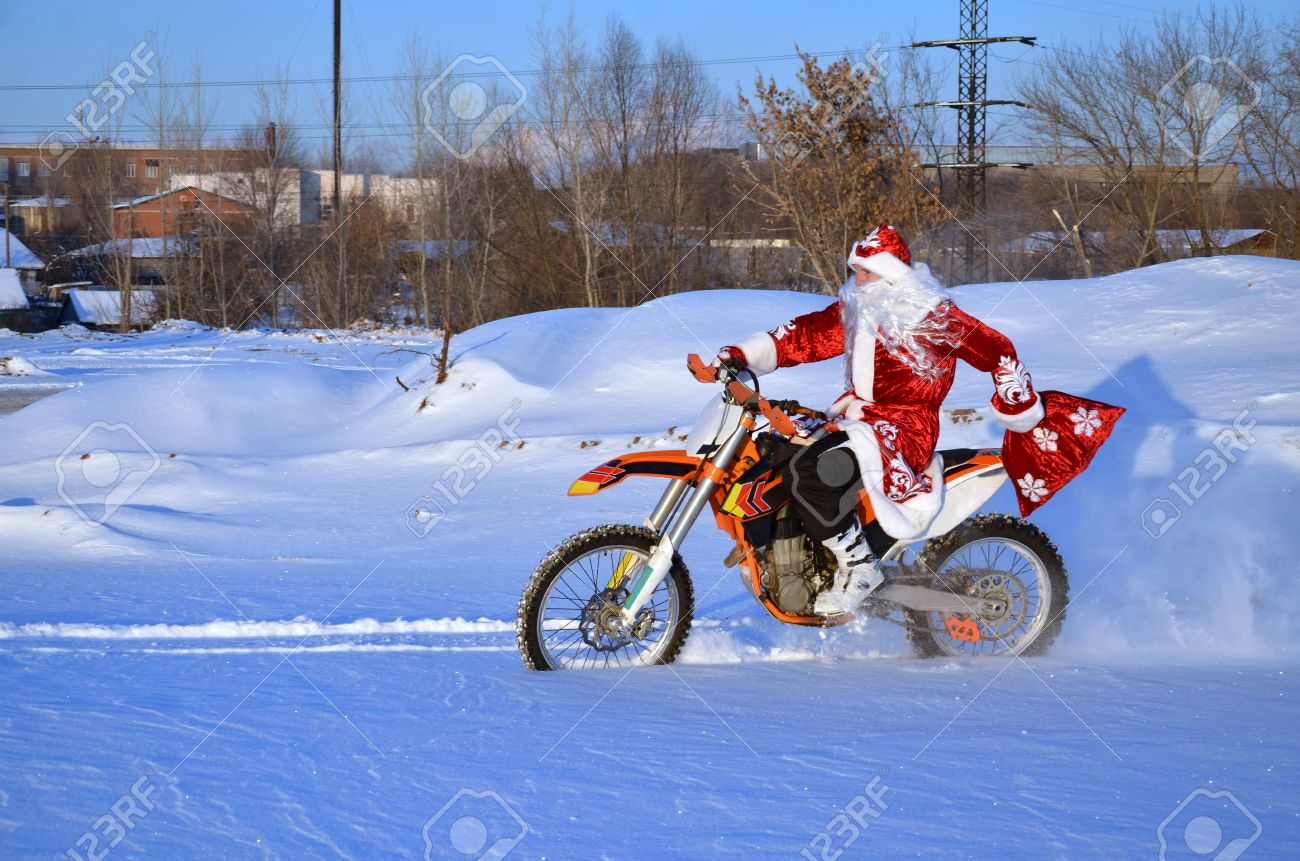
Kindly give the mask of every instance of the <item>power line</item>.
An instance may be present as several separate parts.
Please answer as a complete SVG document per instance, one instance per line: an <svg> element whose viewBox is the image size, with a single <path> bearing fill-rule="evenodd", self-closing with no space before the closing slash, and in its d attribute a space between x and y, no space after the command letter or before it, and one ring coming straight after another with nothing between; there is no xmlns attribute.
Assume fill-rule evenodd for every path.
<svg viewBox="0 0 1300 861"><path fill-rule="evenodd" d="M1069 11L1090 14L1141 23L1151 23L1151 19L1141 19L1109 12L1048 2L1041 0L1016 0L1016 2ZM1152 11L1136 7L1125 4L1114 3L1110 5L1122 6L1143 11Z"/></svg>
<svg viewBox="0 0 1300 861"><path fill-rule="evenodd" d="M761 62L796 60L804 56L798 53L699 60L663 63L650 62L627 66L589 66L563 70L542 68L518 70L507 70L508 74L518 77L535 77L562 71L567 72L596 73L631 68L648 69L660 67L696 67ZM241 79L213 81L147 82L132 85L137 89L162 88L228 87L274 85L330 85L333 81L332 77L321 78ZM27 91L85 90L98 86L99 82L74 84L0 84L0 92ZM348 84L433 80L437 77L420 74L345 76L341 82ZM833 51L811 52L805 54L814 58L835 57L866 53L868 49L842 49ZM486 71L454 75L455 80L502 77L500 72ZM875 52L890 52L910 48L910 44L875 48Z"/></svg>
<svg viewBox="0 0 1300 861"><path fill-rule="evenodd" d="M400 123L361 123L348 125L350 129L364 129L372 131L362 132L345 131L345 139L393 138L408 135L427 135L426 127ZM331 134L296 134L301 130L317 130L325 132L333 128L331 123L311 123L280 127L281 134L294 131L293 140L304 143L332 140ZM168 147L174 151L180 151L228 148L242 149L238 144L207 140L202 142L172 143ZM514 125L535 128L543 127L569 129L586 127L582 122L559 123L540 119L512 120ZM204 125L203 132L244 132L261 128L253 124L237 125ZM39 133L49 131L49 125L0 126L0 133ZM697 121L741 119L740 114L724 113L685 115L684 120ZM132 137L118 139L107 143L126 146L157 146L155 141ZM116 132L136 133L154 131L154 126L117 127ZM0 141L0 147L32 147L37 145L30 141ZM1023 115L989 109L988 115L1023 119Z"/></svg>

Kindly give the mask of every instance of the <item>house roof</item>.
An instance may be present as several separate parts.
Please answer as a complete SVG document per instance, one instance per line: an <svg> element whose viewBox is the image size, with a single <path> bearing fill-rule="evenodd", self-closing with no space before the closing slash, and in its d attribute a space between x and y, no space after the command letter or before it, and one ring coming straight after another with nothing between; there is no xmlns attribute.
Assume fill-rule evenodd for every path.
<svg viewBox="0 0 1300 861"><path fill-rule="evenodd" d="M1058 230L1054 231L1033 231L1026 234L1008 237L1001 244L1002 248L1027 252L1049 251L1069 243L1071 237ZM1167 253L1186 252L1200 244L1200 231L1189 229L1159 229L1154 232L1157 245ZM1272 231L1266 229L1236 228L1221 228L1210 230L1211 245L1216 249L1227 249L1244 241L1266 235L1272 235ZM1095 247L1105 246L1106 235L1099 231L1082 231L1085 244Z"/></svg>
<svg viewBox="0 0 1300 861"><path fill-rule="evenodd" d="M112 208L117 210L140 205L188 190L200 192L237 203L243 203L237 199L196 185L188 184L157 193L144 196L114 204Z"/></svg>
<svg viewBox="0 0 1300 861"><path fill-rule="evenodd" d="M1187 229L1164 229L1155 231L1157 243L1167 250L1186 250L1200 245L1201 235L1199 230ZM1272 233L1268 229L1256 228L1232 229L1222 228L1209 230L1210 243L1214 248L1225 249L1244 241Z"/></svg>
<svg viewBox="0 0 1300 861"><path fill-rule="evenodd" d="M21 199L11 200L10 207L38 207L42 208L57 207L65 207L71 205L70 198L54 197L47 196L43 196Z"/></svg>
<svg viewBox="0 0 1300 861"><path fill-rule="evenodd" d="M104 257L129 253L133 259L157 259L180 254L194 248L194 242L191 238L175 234L165 237L151 237L121 238L98 244L84 247L71 252L69 256L92 257Z"/></svg>
<svg viewBox="0 0 1300 861"><path fill-rule="evenodd" d="M17 236L9 235L8 240L9 245L10 265L16 269L44 269L45 263L26 246L22 242ZM5 263L4 252L7 229L0 226L0 266Z"/></svg>
<svg viewBox="0 0 1300 861"><path fill-rule="evenodd" d="M427 240L422 243L417 240L398 240L395 244L397 252L401 254L419 254L421 245L423 245L425 259L442 259L448 256L459 257L469 253L476 247L477 243L469 240Z"/></svg>
<svg viewBox="0 0 1300 861"><path fill-rule="evenodd" d="M28 307L28 301L17 272L14 268L0 268L0 309L6 310L13 309L24 309Z"/></svg>
<svg viewBox="0 0 1300 861"><path fill-rule="evenodd" d="M64 292L65 308L70 306L79 322L94 325L117 325L121 320L121 290L89 290L74 287ZM136 324L147 322L156 307L156 297L152 290L132 290L131 295L131 323Z"/></svg>

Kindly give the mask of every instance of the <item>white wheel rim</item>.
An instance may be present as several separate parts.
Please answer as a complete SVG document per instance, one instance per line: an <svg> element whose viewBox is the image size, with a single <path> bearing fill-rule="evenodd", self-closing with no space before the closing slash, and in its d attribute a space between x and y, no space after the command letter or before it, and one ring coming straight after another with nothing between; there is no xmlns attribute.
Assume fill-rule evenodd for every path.
<svg viewBox="0 0 1300 861"><path fill-rule="evenodd" d="M959 584L963 589L974 579L1006 578L1002 591L1009 600L1008 617L992 623L976 617L982 639L975 643L953 638L948 632L941 612L926 613L927 623L937 645L945 654L953 656L987 656L1003 654L1018 654L1034 642L1052 620L1049 615L1053 602L1053 587L1045 565L1038 555L1020 542L1005 538L985 538L964 544L946 557L934 572L942 578L965 569L953 585L954 590Z"/></svg>
<svg viewBox="0 0 1300 861"><path fill-rule="evenodd" d="M681 615L680 598L672 575L665 577L652 594L646 605L654 610L655 620L649 635L614 651L599 651L585 642L578 627L582 609L593 595L604 589L620 563L628 553L636 556L636 569L649 558L642 549L627 545L615 545L588 552L569 562L552 580L542 597L537 617L537 638L545 661L552 669L580 669L629 667L657 662L663 655L672 639Z"/></svg>

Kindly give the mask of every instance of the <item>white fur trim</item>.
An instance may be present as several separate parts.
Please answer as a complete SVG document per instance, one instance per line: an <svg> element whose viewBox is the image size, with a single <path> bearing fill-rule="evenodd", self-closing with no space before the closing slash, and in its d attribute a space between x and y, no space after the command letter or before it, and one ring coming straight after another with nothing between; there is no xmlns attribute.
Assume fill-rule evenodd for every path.
<svg viewBox="0 0 1300 861"><path fill-rule="evenodd" d="M846 332L846 337L852 338L852 348L849 352L851 360L850 376L852 389L858 400L872 403L874 396L874 369L877 341L874 331L868 325L854 325L852 332Z"/></svg>
<svg viewBox="0 0 1300 861"><path fill-rule="evenodd" d="M778 368L778 359L774 338L768 332L759 332L747 338L736 345L744 354L749 367L758 375L770 373Z"/></svg>
<svg viewBox="0 0 1300 861"><path fill-rule="evenodd" d="M901 502L890 499L884 491L883 461L874 428L866 423L846 418L839 422L839 427L847 433L850 445L857 459L867 493L877 520L886 533L898 540L909 540L924 535L943 507L945 488L941 455L936 452L931 458L925 470L933 489L929 492L919 493Z"/></svg>
<svg viewBox="0 0 1300 861"><path fill-rule="evenodd" d="M1032 430L1044 419L1045 411L1041 397L1035 392L1035 401L1033 405L1023 412L1012 414L1001 412L994 404L993 409L995 419L1010 431L1018 433L1026 433Z"/></svg>
<svg viewBox="0 0 1300 861"><path fill-rule="evenodd" d="M829 418L833 418L844 416L851 405L858 403L858 400L851 390L838 398L824 411ZM857 414L860 418L861 412L861 408L859 405Z"/></svg>
<svg viewBox="0 0 1300 861"><path fill-rule="evenodd" d="M873 273L878 275L887 280L897 282L909 277L912 273L912 269L905 263L890 252L882 251L865 258L858 258L855 254L851 261Z"/></svg>

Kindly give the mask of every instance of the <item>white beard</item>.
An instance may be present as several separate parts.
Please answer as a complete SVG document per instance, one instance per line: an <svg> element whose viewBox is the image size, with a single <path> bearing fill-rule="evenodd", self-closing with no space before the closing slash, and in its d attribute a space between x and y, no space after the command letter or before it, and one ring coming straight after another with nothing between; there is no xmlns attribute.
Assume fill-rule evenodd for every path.
<svg viewBox="0 0 1300 861"><path fill-rule="evenodd" d="M943 375L938 358L933 355L933 344L954 344L948 332L946 316L943 312L930 316L933 310L947 301L942 287L924 264L916 264L908 276L897 281L882 279L859 286L850 278L838 294L843 304L843 318L849 374L853 366L853 347L859 333L872 335L882 343L891 355L903 362L919 376L933 380Z"/></svg>

